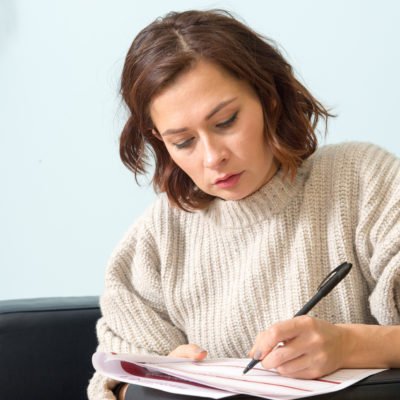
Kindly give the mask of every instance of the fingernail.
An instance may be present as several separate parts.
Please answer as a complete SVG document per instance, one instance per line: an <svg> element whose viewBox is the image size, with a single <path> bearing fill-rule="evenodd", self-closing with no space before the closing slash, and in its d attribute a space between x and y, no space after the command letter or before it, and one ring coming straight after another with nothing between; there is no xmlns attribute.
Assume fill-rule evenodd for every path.
<svg viewBox="0 0 400 400"><path fill-rule="evenodd" d="M253 359L258 360L260 360L262 356L262 354L261 350L257 349L254 354L253 357Z"/></svg>
<svg viewBox="0 0 400 400"><path fill-rule="evenodd" d="M198 348L196 351L196 353L200 353L205 352L205 350L201 348Z"/></svg>

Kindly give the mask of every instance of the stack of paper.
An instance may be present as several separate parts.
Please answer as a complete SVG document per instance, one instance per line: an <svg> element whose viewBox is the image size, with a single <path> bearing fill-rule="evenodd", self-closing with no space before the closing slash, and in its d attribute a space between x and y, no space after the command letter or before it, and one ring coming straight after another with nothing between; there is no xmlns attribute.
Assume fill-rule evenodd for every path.
<svg viewBox="0 0 400 400"><path fill-rule="evenodd" d="M347 387L368 376L383 370L380 369L343 369L319 379L305 380L282 377L276 371L263 369L260 364L243 376L242 371L251 359L218 359L197 361L179 358L174 358L158 356L147 356L131 354L99 353L94 354L92 359L95 369L104 375L119 381L150 387L174 393L207 397L218 399L241 393L271 399L294 399L336 391Z"/></svg>

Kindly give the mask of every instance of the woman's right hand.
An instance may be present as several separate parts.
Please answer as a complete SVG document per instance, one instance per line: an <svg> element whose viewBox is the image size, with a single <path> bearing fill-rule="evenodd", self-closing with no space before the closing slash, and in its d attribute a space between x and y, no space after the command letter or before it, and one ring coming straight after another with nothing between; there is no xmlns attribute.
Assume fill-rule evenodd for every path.
<svg viewBox="0 0 400 400"><path fill-rule="evenodd" d="M204 359L207 355L207 351L206 351L198 346L193 344L184 344L186 345L181 345L168 354L168 357L183 358L190 358L196 360L200 360Z"/></svg>

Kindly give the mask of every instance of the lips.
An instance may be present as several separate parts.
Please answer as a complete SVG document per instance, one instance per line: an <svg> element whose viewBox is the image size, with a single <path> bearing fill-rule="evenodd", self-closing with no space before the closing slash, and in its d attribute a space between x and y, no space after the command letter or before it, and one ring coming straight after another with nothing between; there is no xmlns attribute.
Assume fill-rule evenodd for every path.
<svg viewBox="0 0 400 400"><path fill-rule="evenodd" d="M239 180L243 172L241 172L237 174L227 174L218 179L213 183L217 186L223 188L228 188L234 186Z"/></svg>
<svg viewBox="0 0 400 400"><path fill-rule="evenodd" d="M214 183L217 184L221 182L225 181L231 177L235 175L238 175L236 174L227 174L222 177L217 179L216 180Z"/></svg>

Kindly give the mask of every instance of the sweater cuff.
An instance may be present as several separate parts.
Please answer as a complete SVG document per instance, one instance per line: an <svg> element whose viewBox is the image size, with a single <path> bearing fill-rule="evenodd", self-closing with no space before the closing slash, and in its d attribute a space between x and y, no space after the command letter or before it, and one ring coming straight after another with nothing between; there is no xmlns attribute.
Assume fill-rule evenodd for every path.
<svg viewBox="0 0 400 400"><path fill-rule="evenodd" d="M97 372L95 372L89 383L87 391L88 397L89 400L116 400L113 390L120 382L116 380L106 377Z"/></svg>

